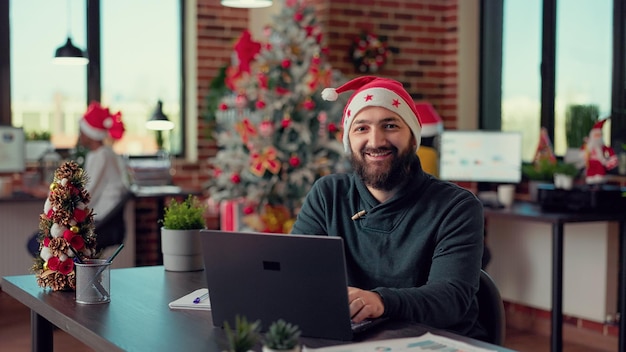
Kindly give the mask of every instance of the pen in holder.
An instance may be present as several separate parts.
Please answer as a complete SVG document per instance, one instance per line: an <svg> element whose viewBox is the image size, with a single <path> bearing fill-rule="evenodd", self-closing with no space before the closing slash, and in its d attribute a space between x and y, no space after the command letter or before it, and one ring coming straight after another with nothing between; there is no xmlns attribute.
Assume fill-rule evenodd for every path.
<svg viewBox="0 0 626 352"><path fill-rule="evenodd" d="M82 262L84 263L75 263L76 271L76 302L84 304L93 304L106 303L110 302L110 261L102 259L89 259Z"/></svg>
<svg viewBox="0 0 626 352"><path fill-rule="evenodd" d="M124 245L122 243L110 258L106 259L91 259L85 260L81 263L75 263L76 271L76 302L84 304L93 304L106 303L110 302L110 266L112 261L122 249Z"/></svg>

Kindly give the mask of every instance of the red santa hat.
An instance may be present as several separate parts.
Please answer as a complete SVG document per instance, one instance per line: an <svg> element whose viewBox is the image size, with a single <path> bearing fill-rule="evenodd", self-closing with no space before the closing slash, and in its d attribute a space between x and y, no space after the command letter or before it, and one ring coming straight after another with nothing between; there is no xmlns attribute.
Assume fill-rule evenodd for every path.
<svg viewBox="0 0 626 352"><path fill-rule="evenodd" d="M110 113L108 108L104 108L98 102L92 102L89 106L87 111L83 116L79 122L80 130L89 137L96 140L103 140L108 135L114 139L117 140L121 139L125 130L120 111L113 115Z"/></svg>
<svg viewBox="0 0 626 352"><path fill-rule="evenodd" d="M431 137L439 135L443 132L443 122L439 115L430 103L426 101L416 101L415 105L421 124L421 137Z"/></svg>
<svg viewBox="0 0 626 352"><path fill-rule="evenodd" d="M608 119L609 118L601 120L600 120L595 123L592 128L592 130L597 129L602 129L604 124Z"/></svg>
<svg viewBox="0 0 626 352"><path fill-rule="evenodd" d="M383 107L399 115L411 129L416 141L416 150L419 146L421 137L421 122L413 100L407 91L405 90L400 82L390 79L373 76L363 76L354 79L337 88L327 88L322 91L322 99L329 101L334 101L338 98L338 94L355 89L355 91L348 101L344 110L342 118L342 123L344 131L343 138L344 149L346 153L351 153L348 136L348 131L354 118L363 108L371 106Z"/></svg>

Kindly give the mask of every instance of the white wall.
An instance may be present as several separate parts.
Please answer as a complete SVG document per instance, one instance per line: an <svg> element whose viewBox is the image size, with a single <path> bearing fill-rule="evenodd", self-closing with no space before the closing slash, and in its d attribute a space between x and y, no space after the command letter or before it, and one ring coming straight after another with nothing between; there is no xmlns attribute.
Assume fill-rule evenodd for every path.
<svg viewBox="0 0 626 352"><path fill-rule="evenodd" d="M569 224L564 225L563 308L565 314L600 322L604 322L608 314L613 316L617 310L618 250L618 227L616 223L597 222ZM492 260L487 269L497 283L504 300L546 310L551 310L552 228L550 224L529 221L489 218L487 230L487 242L492 254Z"/></svg>

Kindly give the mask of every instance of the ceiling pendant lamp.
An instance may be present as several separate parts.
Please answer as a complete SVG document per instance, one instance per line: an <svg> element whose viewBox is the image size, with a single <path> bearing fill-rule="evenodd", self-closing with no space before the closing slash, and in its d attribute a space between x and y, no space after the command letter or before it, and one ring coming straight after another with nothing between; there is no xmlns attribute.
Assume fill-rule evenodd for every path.
<svg viewBox="0 0 626 352"><path fill-rule="evenodd" d="M54 64L77 65L86 65L89 61L84 52L80 49L72 44L70 36L68 36L66 43L62 46L56 49L55 56L53 60Z"/></svg>
<svg viewBox="0 0 626 352"><path fill-rule="evenodd" d="M66 43L62 46L56 49L55 54L53 61L55 64L70 65L84 65L88 64L89 60L85 52L77 47L72 43L70 33L71 11L70 4L69 0L67 2L68 17L67 15L68 27L68 37Z"/></svg>
<svg viewBox="0 0 626 352"><path fill-rule="evenodd" d="M151 117L145 124L146 128L150 130L163 131L170 130L174 128L174 123L169 120L167 116L163 113L162 106L163 105L161 100L158 100L157 105Z"/></svg>
<svg viewBox="0 0 626 352"><path fill-rule="evenodd" d="M272 0L221 0L221 5L228 7L243 8L259 8L268 7L272 5Z"/></svg>

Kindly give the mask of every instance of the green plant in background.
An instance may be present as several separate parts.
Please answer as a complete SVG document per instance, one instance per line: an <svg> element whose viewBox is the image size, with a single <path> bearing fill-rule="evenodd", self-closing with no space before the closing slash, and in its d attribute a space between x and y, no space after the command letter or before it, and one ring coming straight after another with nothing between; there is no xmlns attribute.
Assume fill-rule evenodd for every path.
<svg viewBox="0 0 626 352"><path fill-rule="evenodd" d="M554 170L554 174L561 174L574 177L578 175L579 171L580 171L576 165L572 163L568 163L560 161L555 165Z"/></svg>
<svg viewBox="0 0 626 352"><path fill-rule="evenodd" d="M547 159L542 159L534 163L524 163L522 166L522 172L529 180L540 181L552 181L556 166L556 163L552 162Z"/></svg>
<svg viewBox="0 0 626 352"><path fill-rule="evenodd" d="M264 338L264 345L270 349L279 350L290 350L295 348L299 343L299 339L301 332L298 326L287 322L280 318L279 320L271 324Z"/></svg>
<svg viewBox="0 0 626 352"><path fill-rule="evenodd" d="M46 131L29 131L25 133L25 139L28 141L50 141L51 137L51 133Z"/></svg>
<svg viewBox="0 0 626 352"><path fill-rule="evenodd" d="M231 328L227 321L223 323L229 346L229 352L246 352L252 349L260 339L260 321L248 322L247 318L237 315L234 329Z"/></svg>
<svg viewBox="0 0 626 352"><path fill-rule="evenodd" d="M567 146L570 148L579 148L583 145L585 137L587 137L594 124L598 121L599 113L599 107L596 105L590 104L592 105L569 105L566 112L566 136Z"/></svg>
<svg viewBox="0 0 626 352"><path fill-rule="evenodd" d="M201 202L197 197L190 195L184 200L180 201L173 198L171 199L165 208L164 217L162 223L166 229L186 230L195 229L202 229L206 227L205 219L204 215L206 210L206 205Z"/></svg>

